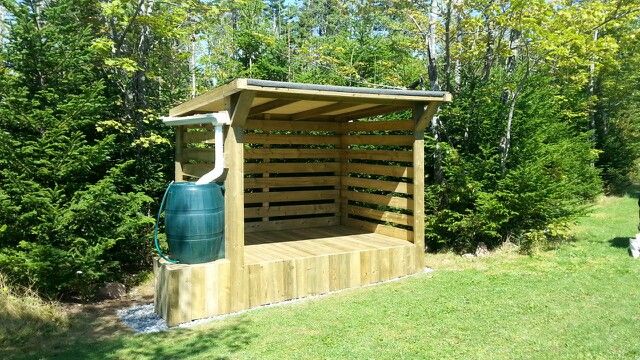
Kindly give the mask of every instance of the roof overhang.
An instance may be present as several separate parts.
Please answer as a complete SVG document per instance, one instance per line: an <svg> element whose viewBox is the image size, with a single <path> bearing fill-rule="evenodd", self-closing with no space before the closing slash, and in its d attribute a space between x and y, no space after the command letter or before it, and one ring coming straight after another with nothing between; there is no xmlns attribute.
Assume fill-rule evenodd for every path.
<svg viewBox="0 0 640 360"><path fill-rule="evenodd" d="M242 97L251 101L243 103L250 119L295 120L343 121L364 117L384 114L407 109L413 109L416 105L439 104L451 101L451 96L448 92L392 89L366 88L283 82L241 78L219 87L183 103L170 110L170 116L176 117L229 110L238 103L238 99Z"/></svg>

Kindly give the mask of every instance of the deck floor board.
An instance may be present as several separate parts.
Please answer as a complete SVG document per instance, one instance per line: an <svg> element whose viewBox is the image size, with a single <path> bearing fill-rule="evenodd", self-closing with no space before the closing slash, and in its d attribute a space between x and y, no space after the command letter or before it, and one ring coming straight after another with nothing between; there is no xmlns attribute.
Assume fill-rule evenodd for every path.
<svg viewBox="0 0 640 360"><path fill-rule="evenodd" d="M245 260L248 265L282 260L340 254L353 252L393 248L399 247L412 246L410 242L384 235L344 226L336 226L334 227L322 227L249 233L245 234Z"/></svg>

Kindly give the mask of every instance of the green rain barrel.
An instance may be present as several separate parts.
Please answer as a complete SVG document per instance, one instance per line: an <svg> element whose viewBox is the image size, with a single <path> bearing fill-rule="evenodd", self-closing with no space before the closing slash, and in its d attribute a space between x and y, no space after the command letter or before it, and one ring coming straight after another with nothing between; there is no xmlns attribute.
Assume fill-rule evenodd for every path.
<svg viewBox="0 0 640 360"><path fill-rule="evenodd" d="M178 182L172 184L168 190L166 201L165 220L166 234L171 258L183 264L197 264L216 260L224 257L224 200L222 191L220 186L214 183L200 185L190 182Z"/></svg>

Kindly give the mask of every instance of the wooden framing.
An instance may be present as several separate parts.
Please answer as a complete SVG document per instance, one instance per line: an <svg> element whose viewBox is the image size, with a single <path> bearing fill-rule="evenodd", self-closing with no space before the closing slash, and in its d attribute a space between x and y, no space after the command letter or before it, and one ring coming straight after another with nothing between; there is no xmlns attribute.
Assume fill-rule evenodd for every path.
<svg viewBox="0 0 640 360"><path fill-rule="evenodd" d="M227 110L232 124L225 130L225 259L199 265L174 265L155 261L156 289L155 310L172 325L204 317L234 312L265 304L369 284L417 272L424 266L424 132L440 104L451 100L449 93L331 87L317 85L274 83L249 79L239 79L169 110L172 116L184 116L197 113ZM175 181L188 181L196 179L212 169L214 134L210 124L176 128ZM363 120L368 117L405 110L408 115L400 120Z"/></svg>

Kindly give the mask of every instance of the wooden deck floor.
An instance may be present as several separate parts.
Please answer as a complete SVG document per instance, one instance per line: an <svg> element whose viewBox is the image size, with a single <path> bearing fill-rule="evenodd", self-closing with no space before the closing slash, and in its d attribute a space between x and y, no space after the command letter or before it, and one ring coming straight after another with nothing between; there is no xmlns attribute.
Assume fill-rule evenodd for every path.
<svg viewBox="0 0 640 360"><path fill-rule="evenodd" d="M248 233L245 234L245 262L243 268L241 298L235 297L229 291L231 284L231 267L228 259L193 265L172 264L159 260L155 263L156 283L155 309L171 326L188 321L297 298L327 293L343 289L359 287L415 273L423 267L424 253L411 242L379 234L342 226Z"/></svg>
<svg viewBox="0 0 640 360"><path fill-rule="evenodd" d="M342 254L356 252L413 246L410 242L380 234L343 226L321 227L275 231L245 233L245 264L249 265L266 262Z"/></svg>

